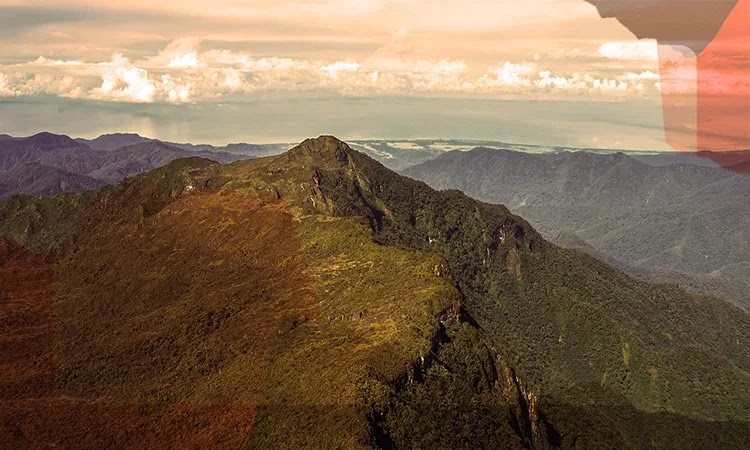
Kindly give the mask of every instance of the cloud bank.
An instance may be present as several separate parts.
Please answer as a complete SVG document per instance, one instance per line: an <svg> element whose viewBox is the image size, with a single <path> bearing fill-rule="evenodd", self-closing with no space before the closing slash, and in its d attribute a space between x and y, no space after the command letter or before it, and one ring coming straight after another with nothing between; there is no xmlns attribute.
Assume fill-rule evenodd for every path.
<svg viewBox="0 0 750 450"><path fill-rule="evenodd" d="M527 61L506 61L493 66L469 65L463 60L440 59L436 60L414 59L398 52L380 51L359 60L316 60L280 57L255 57L251 53L218 48L203 48L199 39L181 38L170 43L154 55L132 60L120 53L114 53L108 61L56 60L41 56L30 62L0 66L0 96L29 96L41 94L105 101L141 103L192 103L266 91L325 91L348 96L389 95L422 95L543 96L566 95L620 96L658 94L659 76L650 70L638 70L639 61L651 66L657 52L653 42L614 42L601 45L597 52L586 53L579 50L563 55L566 59L581 58L591 67L588 71L573 71L554 67L560 55L534 55ZM624 63L615 67L596 65L612 60Z"/></svg>

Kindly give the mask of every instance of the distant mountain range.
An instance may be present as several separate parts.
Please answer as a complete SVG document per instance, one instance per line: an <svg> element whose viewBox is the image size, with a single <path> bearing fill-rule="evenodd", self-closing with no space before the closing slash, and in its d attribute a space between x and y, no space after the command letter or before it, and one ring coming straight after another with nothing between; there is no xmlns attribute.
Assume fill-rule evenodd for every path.
<svg viewBox="0 0 750 450"><path fill-rule="evenodd" d="M447 150L457 148L453 145L443 148L438 141L414 141L402 142L382 140L364 140L351 142L352 147L380 161L391 169L398 170L420 163L438 156ZM167 145L189 151L203 151L235 153L255 157L260 157L280 154L295 145L287 143L262 144L234 143L222 146L206 144L176 143L163 141ZM78 138L77 141L95 150L112 151L127 146L151 142L163 142L156 139L144 137L134 133L111 133L102 135L94 139L88 139ZM464 148L463 144L458 144L458 148Z"/></svg>
<svg viewBox="0 0 750 450"><path fill-rule="evenodd" d="M108 187L81 193L32 198L19 195L0 202L0 440L8 448L196 447L253 448L740 448L750 440L750 314L715 297L690 294L678 287L645 283L583 253L549 244L531 225L502 206L480 202L454 190L441 192L398 174L331 136L306 140L284 154L223 165L198 157L182 159ZM556 168L572 177L545 180L543 190L563 189L573 198L622 170L634 177L631 184L654 185L640 163L622 155L601 156L573 155L577 163ZM542 163L505 152L519 171L531 171ZM444 158L493 156L497 151L478 151ZM494 181L512 191L516 173ZM639 199L623 185L624 205ZM721 178L705 168L699 182ZM614 166L598 178L599 166ZM606 188L593 197L608 198Z"/></svg>
<svg viewBox="0 0 750 450"><path fill-rule="evenodd" d="M507 149L542 155L581 151L589 153L604 154L616 153L616 150L592 148L577 148L561 146L546 146L510 143L499 141L434 139L395 140L381 139L349 140L352 148L369 155L391 169L399 171L411 166L433 159L442 154L454 150L462 150L467 151L477 147ZM625 151L623 153L651 165L686 164L714 167L747 164L750 159L750 152L729 152L721 153L699 152ZM235 153L256 157L261 157L279 154L294 146L289 143L261 144L238 143L221 146L205 144L177 143L164 141L169 146L191 151L213 151ZM89 140L80 138L76 140L96 150L111 151L125 146L160 140L145 137L132 133L111 133Z"/></svg>
<svg viewBox="0 0 750 450"><path fill-rule="evenodd" d="M750 165L750 151L710 152L643 151L633 150L618 150L595 148L579 148L560 146L548 146L512 143L497 141L440 139L389 140L361 140L349 141L352 148L367 154L393 170L401 171L407 168L433 159L447 152L455 150L468 151L479 147L484 148L505 149L543 156L577 152L583 152L603 155L607 154L622 153L650 165L686 164L710 167L731 167L734 171L747 173L748 165Z"/></svg>
<svg viewBox="0 0 750 450"><path fill-rule="evenodd" d="M564 152L584 151L599 154L612 154L613 150L601 149L580 149L558 146L545 146L509 143L497 141L431 139L401 140L370 139L350 141L352 148L369 155L391 169L399 171L433 159L449 151L456 150L468 151L475 147L498 148L506 148L539 155L552 155ZM201 156L220 158L224 161L230 157L214 155L225 153L247 157L261 157L280 154L294 145L286 143L264 144L236 143L220 146L214 145L170 142L141 136L134 133L110 133L91 139L78 138L74 140L82 147L104 152L112 152L125 147L149 143L159 143L171 148L185 150ZM651 165L687 164L714 167L718 167L720 161L723 166L733 166L736 171L747 171L750 166L750 152L731 152L719 154L705 153L625 151L627 155ZM70 183L62 183L56 187L52 184L46 189L29 190L30 193L53 193L61 190L72 190L78 184L72 180ZM6 187L6 192L25 192L24 186L18 186L12 189ZM18 139L3 133L0 141ZM75 171L74 175L87 175ZM26 161L44 164L39 161ZM59 186L71 186L64 189ZM72 145L68 141L65 145Z"/></svg>
<svg viewBox="0 0 750 450"><path fill-rule="evenodd" d="M406 175L422 180L439 189L458 189L480 200L503 204L530 220L547 238L606 257L632 273L652 279L677 282L697 290L722 296L746 308L750 305L750 176L718 168L675 162L678 155L633 156L620 153L561 152L536 155L508 150L478 148L468 152L450 152L404 171ZM693 155L680 156L691 161L701 157ZM743 154L736 151L735 158L741 162Z"/></svg>
<svg viewBox="0 0 750 450"><path fill-rule="evenodd" d="M80 138L75 140L82 143L95 150L110 151L116 150L123 147L150 142L162 142L168 146L194 152L220 152L240 154L252 157L261 157L280 153L287 150L292 145L283 143L277 144L258 144L236 143L230 144L223 146L215 146L207 144L198 144L167 142L145 137L132 133L114 133L110 134L104 134L96 138L91 140Z"/></svg>
<svg viewBox="0 0 750 450"><path fill-rule="evenodd" d="M191 151L175 147L158 141L133 139L132 137L111 139L103 137L96 143L102 146L95 148L67 136L48 133L40 133L26 138L15 138L7 136L0 140L0 198L17 193L24 193L32 195L51 195L63 192L75 192L117 182L125 178L157 168L173 160L193 156L205 157L221 163L226 163L249 157L248 155L209 150L199 150ZM125 145L113 149L116 141Z"/></svg>

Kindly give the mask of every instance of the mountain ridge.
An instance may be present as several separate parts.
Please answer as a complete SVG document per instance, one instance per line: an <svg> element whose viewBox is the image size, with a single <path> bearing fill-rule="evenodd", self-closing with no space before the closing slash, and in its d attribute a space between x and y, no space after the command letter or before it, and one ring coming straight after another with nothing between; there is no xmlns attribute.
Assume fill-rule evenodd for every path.
<svg viewBox="0 0 750 450"><path fill-rule="evenodd" d="M34 146L42 150L47 151L57 149L63 149L79 147L80 143L65 135L55 134L48 132L41 132L31 136L23 138L14 138L9 136L9 139L5 139L5 142L9 140L20 146L25 146L27 145Z"/></svg>
<svg viewBox="0 0 750 450"><path fill-rule="evenodd" d="M47 195L55 195L62 192L90 190L102 186L103 182L89 176L76 174L38 163L18 163L9 170L1 172L2 176L0 183L0 198L16 194Z"/></svg>

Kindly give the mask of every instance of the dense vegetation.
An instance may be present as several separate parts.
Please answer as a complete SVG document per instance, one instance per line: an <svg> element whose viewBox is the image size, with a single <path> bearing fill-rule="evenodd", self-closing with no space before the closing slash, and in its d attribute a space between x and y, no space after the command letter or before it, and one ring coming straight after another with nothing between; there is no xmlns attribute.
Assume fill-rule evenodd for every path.
<svg viewBox="0 0 750 450"><path fill-rule="evenodd" d="M672 286L657 286L639 282L586 255L549 245L524 221L509 214L505 208L478 203L456 192L436 193L421 183L405 180L358 155L353 155L366 179L379 181L375 187L370 181L371 193L387 206L389 220L383 220L377 238L382 242L445 253L451 274L455 276L467 307L496 344L511 351L514 363L523 374L540 383L544 394L573 406L586 402L603 405L631 405L642 411L677 413L696 420L748 421L748 399L735 393L749 391L750 350L746 344L750 331L749 316L715 298L694 296ZM625 429L624 439L640 436L638 423L613 423L608 420L602 426L612 429ZM343 192L338 186L330 190L331 197Z"/></svg>
<svg viewBox="0 0 750 450"><path fill-rule="evenodd" d="M91 193L36 199L16 196L0 204L0 235L11 240L0 262L0 275L13 280L22 265L29 280L0 297L14 322L0 330L9 343L0 366L10 374L27 373L54 361L40 377L3 378L0 440L19 447L49 442L70 446L81 435L83 446L125 445L139 435L149 443L169 435L166 446L202 445L216 438L205 433L220 430L224 445L253 447L501 447L623 447L740 448L750 435L750 318L741 310L715 298L691 295L673 286L644 284L582 253L550 245L530 225L501 206L480 203L456 191L436 192L422 183L398 175L330 136L306 141L283 155L222 166L199 158L175 161L161 169ZM37 324L24 314L43 299L56 315L38 318L55 329L41 352L25 337ZM128 413L113 418L109 427L59 418L76 407L92 415L113 405Z"/></svg>

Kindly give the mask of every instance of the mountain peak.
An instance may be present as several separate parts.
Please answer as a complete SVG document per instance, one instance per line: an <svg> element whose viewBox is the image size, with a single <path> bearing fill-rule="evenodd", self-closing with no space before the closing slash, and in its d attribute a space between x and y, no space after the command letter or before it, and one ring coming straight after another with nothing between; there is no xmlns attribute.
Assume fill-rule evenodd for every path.
<svg viewBox="0 0 750 450"><path fill-rule="evenodd" d="M118 132L114 133L109 133L100 135L98 138L111 137L129 137L142 138L142 136L136 133L129 133Z"/></svg>
<svg viewBox="0 0 750 450"><path fill-rule="evenodd" d="M103 134L93 139L77 139L77 141L87 144L92 149L103 151L112 151L123 147L152 141L152 139L143 137L135 133L113 133L109 134Z"/></svg>
<svg viewBox="0 0 750 450"><path fill-rule="evenodd" d="M136 150L166 150L180 152L184 152L184 150L180 149L169 144L161 141L155 140L147 140L147 141L131 144L124 146L113 151L118 152L122 152Z"/></svg>
<svg viewBox="0 0 750 450"><path fill-rule="evenodd" d="M328 135L324 135L317 138L308 138L295 147L288 151L288 155L293 158L301 158L313 160L315 163L327 165L342 166L347 164L353 151L346 143L333 136Z"/></svg>
<svg viewBox="0 0 750 450"><path fill-rule="evenodd" d="M42 132L23 139L23 142L27 144L33 145L43 150L50 150L62 148L70 148L81 147L82 144L65 135L60 135L47 132Z"/></svg>

